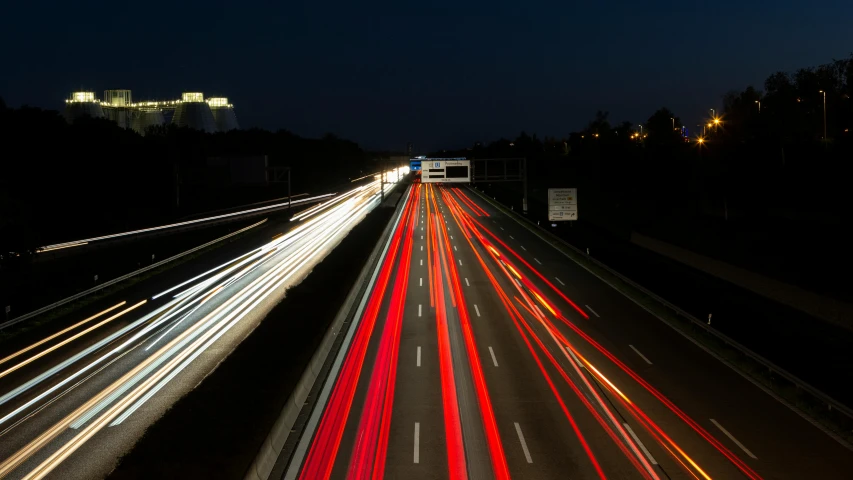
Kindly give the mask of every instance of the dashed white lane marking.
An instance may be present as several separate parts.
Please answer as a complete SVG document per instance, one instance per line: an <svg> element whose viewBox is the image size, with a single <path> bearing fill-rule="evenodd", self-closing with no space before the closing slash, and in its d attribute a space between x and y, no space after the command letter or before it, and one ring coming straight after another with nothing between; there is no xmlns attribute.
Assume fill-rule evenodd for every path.
<svg viewBox="0 0 853 480"><path fill-rule="evenodd" d="M470 284L466 276L465 280L466 286L470 286Z"/></svg>
<svg viewBox="0 0 853 480"><path fill-rule="evenodd" d="M600 315L592 309L593 308L588 305L585 305L589 311L595 315L595 316L600 318Z"/></svg>
<svg viewBox="0 0 853 480"><path fill-rule="evenodd" d="M491 357L493 361L494 366L497 367L499 366L494 352L492 347L490 346L489 345L488 349L490 353Z"/></svg>
<svg viewBox="0 0 853 480"><path fill-rule="evenodd" d="M419 286L423 286L423 279L421 276L419 279Z"/></svg>
<svg viewBox="0 0 853 480"><path fill-rule="evenodd" d="M652 362L640 352L637 348L632 345L628 346L639 356L646 362L650 365L652 365Z"/></svg>
<svg viewBox="0 0 853 480"><path fill-rule="evenodd" d="M453 240L453 236L452 235L449 237L452 241Z"/></svg>
<svg viewBox="0 0 853 480"><path fill-rule="evenodd" d="M481 316L477 305L475 303L474 306L476 313L478 317Z"/></svg>
<svg viewBox="0 0 853 480"><path fill-rule="evenodd" d="M719 429L749 456L754 459L758 458L739 441L736 438L714 419L709 420Z"/></svg>
<svg viewBox="0 0 853 480"><path fill-rule="evenodd" d="M578 365L581 368L585 368L585 366L568 346L566 346L565 349L573 359Z"/></svg>
<svg viewBox="0 0 853 480"><path fill-rule="evenodd" d="M421 251L423 251L423 245L421 245L420 248Z"/></svg>
<svg viewBox="0 0 853 480"><path fill-rule="evenodd" d="M416 366L419 367L421 366L421 347L419 346L417 347L416 362Z"/></svg>
<svg viewBox="0 0 853 480"><path fill-rule="evenodd" d="M558 277L554 277L556 281L557 280L561 285L565 286L565 285Z"/></svg>
<svg viewBox="0 0 853 480"><path fill-rule="evenodd" d="M421 240L423 240L423 235L421 235Z"/></svg>
<svg viewBox="0 0 853 480"><path fill-rule="evenodd" d="M422 315L422 304L419 304L418 307L418 316L421 317Z"/></svg>
<svg viewBox="0 0 853 480"><path fill-rule="evenodd" d="M524 437L518 422L514 422L515 429L522 447L527 463L533 463L533 461L529 451Z"/></svg>
<svg viewBox="0 0 853 480"><path fill-rule="evenodd" d="M510 238L514 240L514 238L511 234L510 237Z"/></svg>
<svg viewBox="0 0 853 480"><path fill-rule="evenodd" d="M543 265L542 264L538 259L534 257L534 259L539 265Z"/></svg>
<svg viewBox="0 0 853 480"><path fill-rule="evenodd" d="M623 424L630 435L638 445L649 460L651 464L655 465L659 464L657 462L644 445L636 435L628 423L623 423Z"/></svg>
<svg viewBox="0 0 853 480"><path fill-rule="evenodd" d="M502 227L499 227L503 232L504 228Z"/></svg>
<svg viewBox="0 0 853 480"><path fill-rule="evenodd" d="M460 267L462 264L462 263L461 259L458 260Z"/></svg>
<svg viewBox="0 0 853 480"><path fill-rule="evenodd" d="M419 462L419 435L420 427L419 422L414 422L414 450L413 463L418 464Z"/></svg>
<svg viewBox="0 0 853 480"><path fill-rule="evenodd" d="M423 263L423 259L420 259L420 264L422 267Z"/></svg>
<svg viewBox="0 0 853 480"><path fill-rule="evenodd" d="M524 246L520 246L521 249L525 251L526 251L526 248Z"/></svg>
<svg viewBox="0 0 853 480"><path fill-rule="evenodd" d="M458 251L456 246L454 244L454 251Z"/></svg>
<svg viewBox="0 0 853 480"><path fill-rule="evenodd" d="M422 232L424 229L422 226L421 228Z"/></svg>

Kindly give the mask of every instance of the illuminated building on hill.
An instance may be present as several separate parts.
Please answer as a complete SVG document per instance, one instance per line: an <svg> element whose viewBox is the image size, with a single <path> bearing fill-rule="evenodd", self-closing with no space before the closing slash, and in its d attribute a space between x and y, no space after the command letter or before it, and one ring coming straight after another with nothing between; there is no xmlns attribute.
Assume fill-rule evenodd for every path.
<svg viewBox="0 0 853 480"><path fill-rule="evenodd" d="M70 99L66 99L64 115L68 122L72 122L81 117L106 118L116 122L121 127L131 129L143 135L148 127L169 123L210 133L230 131L239 127L233 107L225 97L212 97L205 100L203 93L197 92L184 92L179 100L133 102L131 90L105 90L103 100L96 99L94 92L73 92Z"/></svg>

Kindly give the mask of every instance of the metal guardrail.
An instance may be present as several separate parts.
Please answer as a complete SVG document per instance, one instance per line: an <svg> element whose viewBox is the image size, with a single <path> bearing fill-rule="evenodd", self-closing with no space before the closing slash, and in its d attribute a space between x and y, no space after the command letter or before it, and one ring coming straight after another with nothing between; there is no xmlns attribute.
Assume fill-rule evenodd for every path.
<svg viewBox="0 0 853 480"><path fill-rule="evenodd" d="M29 319L76 300L118 283L156 268L224 240L267 222L267 218L254 224L229 234L163 260L101 284L43 307L0 324L0 330L7 328L25 320Z"/></svg>
<svg viewBox="0 0 853 480"><path fill-rule="evenodd" d="M598 260L588 255L583 251L530 220L522 216L479 191L472 188L475 193L521 223L526 223L530 227L534 228L533 233L558 248L562 246L567 247L596 265L674 312L678 315L687 319L695 326L726 344L736 349L745 356L760 364L774 374L786 380L827 406L829 410L836 410L853 421L853 409L838 401L760 355L726 335L710 327L691 314L661 297ZM540 233L544 234L548 238L544 238Z"/></svg>

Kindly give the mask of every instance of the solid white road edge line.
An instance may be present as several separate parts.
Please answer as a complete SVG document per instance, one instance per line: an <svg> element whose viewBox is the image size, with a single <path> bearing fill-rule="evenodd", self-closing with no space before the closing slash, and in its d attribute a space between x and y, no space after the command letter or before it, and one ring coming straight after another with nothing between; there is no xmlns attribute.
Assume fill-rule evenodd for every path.
<svg viewBox="0 0 853 480"><path fill-rule="evenodd" d="M593 308L588 305L585 305L589 311L595 315L595 316L600 318L600 316L597 312L593 310Z"/></svg>

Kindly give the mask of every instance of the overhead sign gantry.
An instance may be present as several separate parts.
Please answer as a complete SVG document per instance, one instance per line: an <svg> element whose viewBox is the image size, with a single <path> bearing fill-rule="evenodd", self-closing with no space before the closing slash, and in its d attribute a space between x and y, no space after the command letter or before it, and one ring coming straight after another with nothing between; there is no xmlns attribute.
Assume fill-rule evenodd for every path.
<svg viewBox="0 0 853 480"><path fill-rule="evenodd" d="M470 160L463 158L421 158L421 183L471 183L471 170Z"/></svg>

